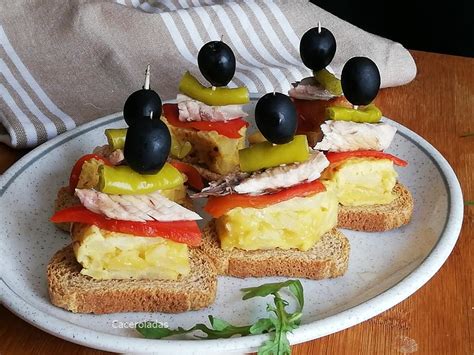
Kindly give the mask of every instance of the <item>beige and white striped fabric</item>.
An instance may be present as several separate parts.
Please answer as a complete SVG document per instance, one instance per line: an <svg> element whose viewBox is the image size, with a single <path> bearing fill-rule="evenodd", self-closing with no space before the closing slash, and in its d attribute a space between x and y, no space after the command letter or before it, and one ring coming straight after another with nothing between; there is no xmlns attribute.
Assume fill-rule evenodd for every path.
<svg viewBox="0 0 474 355"><path fill-rule="evenodd" d="M14 147L33 147L63 132L88 121L121 110L128 95L141 87L145 65L151 64L152 76L151 86L166 100L176 96L179 79L187 69L199 76L196 58L200 48L204 43L221 38L233 48L237 59L237 70L231 86L247 86L251 92L261 94L271 91L287 92L291 83L311 74L302 64L299 55L299 39L304 32L319 22L333 32L337 40L338 48L331 66L338 74L347 59L358 54L368 56L376 62L382 74L382 86L397 86L411 81L416 73L416 67L410 55L401 45L363 31L339 19L305 0L288 0L284 1L258 0L223 1L213 0L122 0L110 1L74 0L18 0L0 2L0 122L0 141Z"/></svg>

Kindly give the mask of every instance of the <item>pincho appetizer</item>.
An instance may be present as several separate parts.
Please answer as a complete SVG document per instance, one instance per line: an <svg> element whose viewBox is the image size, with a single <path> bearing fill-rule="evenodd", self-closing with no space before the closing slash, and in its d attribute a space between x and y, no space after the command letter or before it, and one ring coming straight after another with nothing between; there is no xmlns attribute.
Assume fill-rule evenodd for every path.
<svg viewBox="0 0 474 355"><path fill-rule="evenodd" d="M96 147L92 154L87 154L78 159L71 172L69 185L60 189L55 202L55 211L79 204L79 200L75 194L75 189L94 188L104 181L103 174L107 174L108 168L98 168L102 166L125 166L119 168L123 176L127 175L127 181L134 182L136 189L141 189L141 193L147 193L152 183L140 184L142 177L137 175L132 169L128 168L125 159L124 150L128 128L121 128L117 129L104 129L108 144ZM176 160L188 153L191 147L187 144L181 145L171 134L171 147L168 162L183 174L184 184L163 190L162 194L173 201L189 208L193 205L186 192L186 186L199 192L204 186L204 182L200 174L192 165ZM148 66L145 75L145 82L142 89L134 92L126 100L123 111L125 122L130 125L140 117L155 118L159 117L162 110L162 102L158 94L150 88L150 67ZM59 228L69 232L70 223L56 223ZM130 185L129 190L133 188Z"/></svg>
<svg viewBox="0 0 474 355"><path fill-rule="evenodd" d="M247 116L242 107L249 102L249 93L246 87L232 88L226 87L234 75L236 61L232 50L223 41L213 41L204 45L199 52L198 57L199 68L204 77L211 83L212 87L205 87L189 72L185 73L179 84L179 93L177 97L177 104L167 104L163 105L164 119L170 130L172 135L180 146L188 146L189 150L179 158L184 161L193 164L207 180L213 180L237 170L239 166L238 151L244 147L246 131L248 124L243 118Z"/></svg>
<svg viewBox="0 0 474 355"><path fill-rule="evenodd" d="M334 106L326 109L327 121L320 126L324 135L321 142L316 144L315 149L326 151L326 156L330 163L329 167L322 173L321 179L327 188L336 192L340 205L338 223L338 227L364 231L384 231L399 227L409 222L413 211L413 199L409 191L397 181L397 173L394 168L395 165L402 167L406 166L407 162L383 151L389 147L396 133L396 128L386 123L381 123L382 112L372 102L380 89L380 73L375 63L367 57L353 57L344 65L341 78L344 95L354 106L350 108L342 106Z"/></svg>
<svg viewBox="0 0 474 355"><path fill-rule="evenodd" d="M349 244L345 236L334 228L337 224L338 202L335 193L326 189L318 179L321 173L329 164L324 154L310 149L305 135L295 135L297 122L295 107L289 97L280 93L269 93L261 98L256 105L255 117L258 128L266 140L239 151L240 171L229 175L218 181L212 183L200 193L191 197L210 197L204 209L214 218L204 229L202 249L215 263L219 274L241 277L283 276L319 279L339 276L344 274L348 266Z"/></svg>
<svg viewBox="0 0 474 355"><path fill-rule="evenodd" d="M334 36L328 29L323 27L318 22L318 26L307 31L302 37L300 43L300 55L304 65L313 71L313 75L293 84L293 88L288 93L295 104L298 116L298 124L297 133L307 135L310 144L313 145L320 139L320 125L325 121L325 112L326 108L334 105L343 105L351 107L343 95L340 81L332 72L328 70L328 66L334 57L336 50L336 41Z"/></svg>
<svg viewBox="0 0 474 355"><path fill-rule="evenodd" d="M206 307L214 301L216 289L216 273L212 262L198 247L201 243L201 233L196 221L201 219L199 215L176 202L183 200L185 176L167 161L171 148L171 137L168 128L160 119L161 101L156 93L152 93L156 101L148 113L143 106L138 105L136 111L125 115L129 126L123 148L123 158L118 166L102 156L97 155L82 157L73 169L70 188L74 191L78 204L58 211L50 219L56 223L72 223L70 230L72 244L57 252L48 265L48 280L49 292L52 303L73 312L88 313L107 313L141 311L179 312Z"/></svg>

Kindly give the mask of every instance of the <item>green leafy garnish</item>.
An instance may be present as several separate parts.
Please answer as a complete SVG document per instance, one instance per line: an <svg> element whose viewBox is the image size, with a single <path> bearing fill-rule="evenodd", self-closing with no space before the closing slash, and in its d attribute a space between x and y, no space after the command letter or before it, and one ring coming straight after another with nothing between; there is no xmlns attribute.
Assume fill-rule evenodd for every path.
<svg viewBox="0 0 474 355"><path fill-rule="evenodd" d="M469 133L465 133L460 136L461 137L465 137L474 136L474 132L467 132Z"/></svg>
<svg viewBox="0 0 474 355"><path fill-rule="evenodd" d="M465 205L474 205L474 201L465 201Z"/></svg>
<svg viewBox="0 0 474 355"><path fill-rule="evenodd" d="M237 335L243 336L251 334L257 334L270 333L271 337L258 349L258 355L276 355L291 354L291 348L287 337L287 333L292 331L300 325L304 303L304 296L302 284L299 280L289 280L284 282L265 284L255 287L241 289L244 293L243 300L259 297L273 296L274 304L267 304L266 311L272 314L267 318L263 318L256 321L253 325L235 326L221 319L209 316L210 327L204 324L200 323L188 329L180 327L172 329L157 326L157 322L144 322L137 325L136 330L146 338L157 339L199 331L205 334L205 336L193 334L196 338L209 339L227 338ZM295 312L291 313L287 312L286 308L290 303L283 298L279 291L286 287L297 301L297 306Z"/></svg>
<svg viewBox="0 0 474 355"><path fill-rule="evenodd" d="M211 325L211 328L201 323L187 329L180 327L175 329L171 329L164 327L159 327L156 322L144 322L137 325L136 330L146 338L153 339L159 339L171 336L184 334L196 331L198 330L206 334L206 337L194 335L199 338L215 339L222 338L228 338L234 335L242 335L242 336L250 334L250 326L243 326L241 327L232 325L223 320L210 316L209 317L209 321Z"/></svg>

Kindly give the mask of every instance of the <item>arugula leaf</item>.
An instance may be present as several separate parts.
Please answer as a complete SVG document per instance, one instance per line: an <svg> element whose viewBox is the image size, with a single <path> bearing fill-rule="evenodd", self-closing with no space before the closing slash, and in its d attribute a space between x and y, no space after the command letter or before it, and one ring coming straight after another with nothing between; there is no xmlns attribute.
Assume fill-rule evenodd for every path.
<svg viewBox="0 0 474 355"><path fill-rule="evenodd" d="M474 201L465 201L465 205L474 205Z"/></svg>
<svg viewBox="0 0 474 355"><path fill-rule="evenodd" d="M300 281L301 280L291 280L289 281L293 281L289 286L290 291L293 293L297 300L299 304L299 308L300 312L303 309L304 305L304 296L303 287Z"/></svg>
<svg viewBox="0 0 474 355"><path fill-rule="evenodd" d="M211 325L212 326L214 330L223 330L231 326L229 323L221 319L214 317L210 315L208 318L209 318Z"/></svg>
<svg viewBox="0 0 474 355"><path fill-rule="evenodd" d="M291 350L289 342L287 338L286 333L294 329L288 321L289 315L285 310L286 305L283 299L281 299L277 292L274 295L274 301L276 306L274 311L277 316L277 320L276 325L274 343L273 349L276 350L272 353L277 354L287 354L291 353Z"/></svg>
<svg viewBox="0 0 474 355"><path fill-rule="evenodd" d="M263 355L280 354L276 351L278 351L278 347L274 337L270 339L265 341L263 345L258 349L258 351L257 355ZM269 317L268 320L272 325L274 331L277 331L279 324L279 320L273 317ZM272 311L277 309L274 307L269 306L271 305L267 305L267 311L270 307Z"/></svg>
<svg viewBox="0 0 474 355"><path fill-rule="evenodd" d="M250 333L253 334L260 334L274 330L274 324L271 319L267 318L263 318L258 320L255 324L250 327Z"/></svg>
<svg viewBox="0 0 474 355"><path fill-rule="evenodd" d="M296 312L291 315L291 317L287 320L291 323L295 323L293 324L299 325L301 320L302 314L302 312Z"/></svg>
<svg viewBox="0 0 474 355"><path fill-rule="evenodd" d="M203 325L200 325L200 330L207 334L207 338L209 339L226 338L230 337L234 335L239 335L244 336L250 334L250 326L235 326L221 319L211 316L208 316L212 329L210 329Z"/></svg>
<svg viewBox="0 0 474 355"><path fill-rule="evenodd" d="M242 299L247 299L255 297L264 297L273 294L275 306L267 303L267 311L275 313L277 318L271 317L265 320L259 320L260 327L265 326L269 328L273 322L275 334L273 339L267 340L259 350L258 355L281 354L291 354L291 349L286 334L296 328L300 323L302 315L302 309L304 305L304 297L302 283L298 280L289 280L284 282L267 284L256 287L241 289L245 293ZM286 300L282 299L278 291L284 287L288 287L299 303L297 311L291 314L286 312L285 307L289 304ZM260 329L257 325L256 329Z"/></svg>
<svg viewBox="0 0 474 355"><path fill-rule="evenodd" d="M288 281L277 283L272 283L264 284L256 287L244 288L240 290L244 292L243 300L245 300L256 297L260 296L261 297L265 297L278 291L285 287L290 287L290 290L292 290L290 285L299 284L299 286L293 286L301 288L302 293L302 286L300 280L286 280ZM301 301L295 293L293 293L297 296L299 304L301 304Z"/></svg>
<svg viewBox="0 0 474 355"><path fill-rule="evenodd" d="M199 330L206 334L206 336L199 336L195 335L195 337L203 339L210 339L229 338L235 335L239 335L244 336L250 334L250 325L244 326L234 326L229 324L221 329L217 329L209 328L203 324L196 324L191 330Z"/></svg>
<svg viewBox="0 0 474 355"><path fill-rule="evenodd" d="M183 334L187 333L194 328L188 329L184 329L186 328L179 327L175 329L170 329L162 326L156 322L144 322L137 325L135 329L146 338L153 339L159 339L175 335Z"/></svg>
<svg viewBox="0 0 474 355"><path fill-rule="evenodd" d="M153 339L159 339L175 335L179 335L189 333L198 330L206 334L206 337L195 335L195 337L209 339L228 338L234 335L240 335L242 336L249 335L251 326L234 326L222 320L209 316L212 328L207 327L204 323L197 324L191 328L187 329L180 327L173 329L166 328L158 326L158 324L154 322L148 322L137 324L136 330L146 338Z"/></svg>
<svg viewBox="0 0 474 355"><path fill-rule="evenodd" d="M173 329L163 328L152 322L145 322L138 324L136 328L138 332L147 338L156 339L160 339L165 337L199 331L205 334L204 336L194 334L195 337L203 339L210 339L227 338L237 335L243 336L251 334L256 334L271 333L271 338L265 341L258 351L258 355L282 355L291 354L291 348L286 334L299 326L302 315L302 311L304 304L304 297L302 283L298 280L288 280L284 282L264 284L259 286L241 289L244 293L243 300L258 297L264 297L272 295L274 304L267 304L266 311L275 315L260 319L252 325L235 326L224 320L209 315L209 319L210 327L201 323L197 324L191 328L187 329L180 327ZM286 308L289 304L288 300L283 299L279 293L282 288L288 288L290 292L298 302L297 308L294 313L287 313Z"/></svg>

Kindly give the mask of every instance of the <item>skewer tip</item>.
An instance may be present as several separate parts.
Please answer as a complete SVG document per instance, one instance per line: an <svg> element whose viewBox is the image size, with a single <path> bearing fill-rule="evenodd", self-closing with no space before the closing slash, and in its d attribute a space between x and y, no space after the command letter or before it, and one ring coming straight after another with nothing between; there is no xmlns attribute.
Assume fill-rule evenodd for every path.
<svg viewBox="0 0 474 355"><path fill-rule="evenodd" d="M149 90L150 86L150 64L148 64L146 69L145 76L145 82L143 88L143 89L148 90Z"/></svg>

